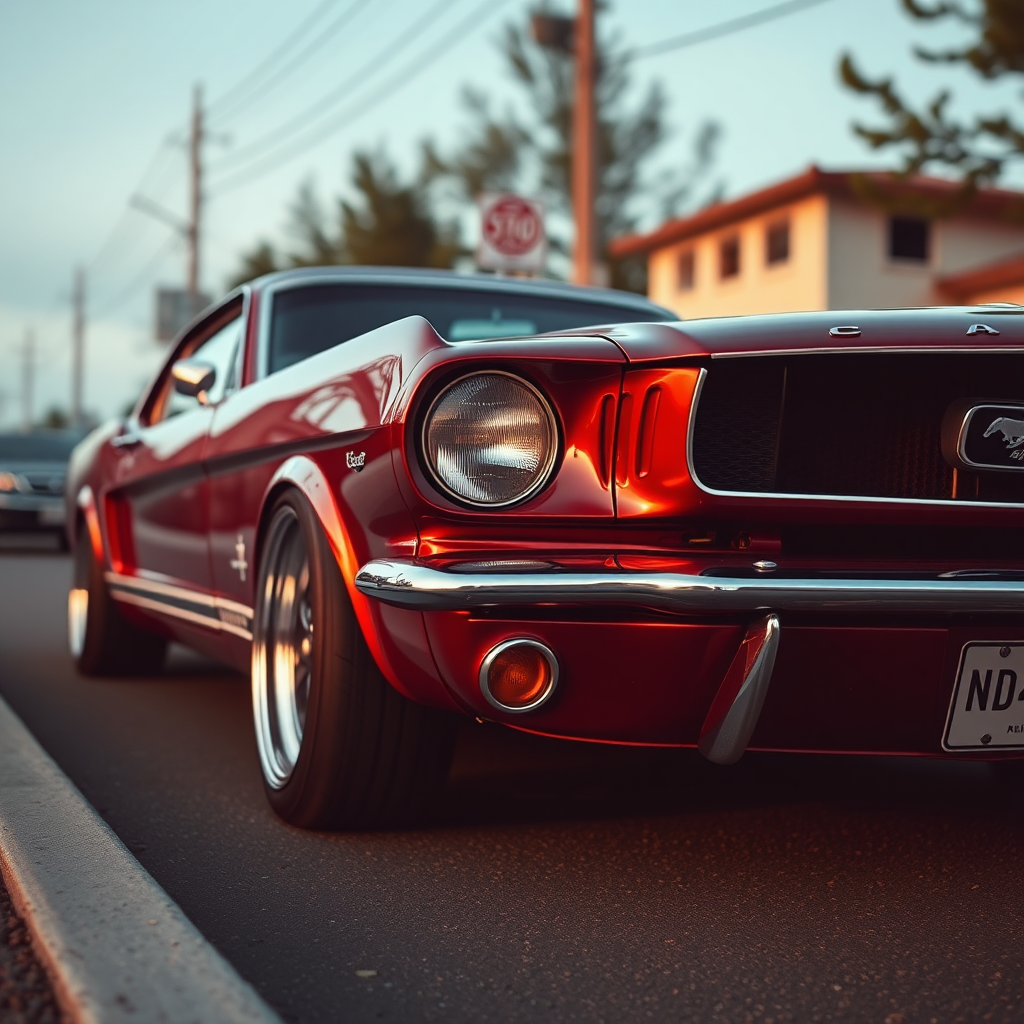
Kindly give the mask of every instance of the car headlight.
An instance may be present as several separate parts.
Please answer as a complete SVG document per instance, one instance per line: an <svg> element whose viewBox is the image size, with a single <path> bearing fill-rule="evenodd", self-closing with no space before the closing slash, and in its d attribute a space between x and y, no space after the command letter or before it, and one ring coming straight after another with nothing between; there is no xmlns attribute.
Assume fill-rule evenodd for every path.
<svg viewBox="0 0 1024 1024"><path fill-rule="evenodd" d="M442 489L460 500L477 506L498 507L520 502L540 490L549 479L558 450L557 431L552 413L546 401L532 385L509 373L493 371L470 374L448 385L435 399L426 416L423 429L423 450L429 470Z"/></svg>
<svg viewBox="0 0 1024 1024"><path fill-rule="evenodd" d="M0 492L11 492L21 490L21 482L19 478L16 474L6 471L0 471Z"/></svg>

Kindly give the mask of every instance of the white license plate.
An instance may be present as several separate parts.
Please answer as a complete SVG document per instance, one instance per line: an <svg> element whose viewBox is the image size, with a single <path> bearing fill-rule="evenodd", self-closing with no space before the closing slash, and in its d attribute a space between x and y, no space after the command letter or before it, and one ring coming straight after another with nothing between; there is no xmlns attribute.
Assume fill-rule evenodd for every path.
<svg viewBox="0 0 1024 1024"><path fill-rule="evenodd" d="M1024 643L986 642L968 643L963 649L955 687L949 711L943 745L945 750L1024 749Z"/></svg>
<svg viewBox="0 0 1024 1024"><path fill-rule="evenodd" d="M62 505L52 508L45 508L40 510L38 514L38 518L41 525L60 525L64 524L66 518L65 513L65 509Z"/></svg>

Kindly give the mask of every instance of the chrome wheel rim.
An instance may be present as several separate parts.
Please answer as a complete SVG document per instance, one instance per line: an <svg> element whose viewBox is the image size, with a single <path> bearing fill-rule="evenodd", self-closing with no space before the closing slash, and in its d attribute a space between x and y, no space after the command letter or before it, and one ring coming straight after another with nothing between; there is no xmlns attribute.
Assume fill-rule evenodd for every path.
<svg viewBox="0 0 1024 1024"><path fill-rule="evenodd" d="M68 640L70 652L73 658L79 658L84 650L86 627L88 612L88 589L76 587L70 590L68 597Z"/></svg>
<svg viewBox="0 0 1024 1024"><path fill-rule="evenodd" d="M262 770L269 786L281 789L293 774L301 749L305 727L312 671L313 616L308 555L300 524L294 511L285 507L274 518L267 538L255 619L252 674L254 711L257 741Z"/></svg>
<svg viewBox="0 0 1024 1024"><path fill-rule="evenodd" d="M74 563L74 580L68 596L68 641L70 653L77 660L82 654L84 649L88 616L89 594L88 588L89 578L89 549L85 546L92 543L87 530L82 530L77 539L77 548Z"/></svg>

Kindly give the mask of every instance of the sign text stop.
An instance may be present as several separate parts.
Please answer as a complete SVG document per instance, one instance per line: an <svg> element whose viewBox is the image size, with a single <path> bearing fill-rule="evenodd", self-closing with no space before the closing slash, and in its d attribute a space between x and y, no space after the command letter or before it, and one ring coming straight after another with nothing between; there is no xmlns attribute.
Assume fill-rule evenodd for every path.
<svg viewBox="0 0 1024 1024"><path fill-rule="evenodd" d="M480 268L502 271L524 271L536 273L544 269L546 258L546 243L542 204L534 200L507 193L482 195L478 201L481 217L481 238L477 255Z"/></svg>

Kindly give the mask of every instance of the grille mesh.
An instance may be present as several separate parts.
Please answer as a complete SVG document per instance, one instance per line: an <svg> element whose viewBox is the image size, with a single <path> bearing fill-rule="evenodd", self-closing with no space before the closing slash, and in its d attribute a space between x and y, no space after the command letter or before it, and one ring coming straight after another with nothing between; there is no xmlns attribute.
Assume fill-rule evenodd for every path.
<svg viewBox="0 0 1024 1024"><path fill-rule="evenodd" d="M852 353L720 360L710 365L694 423L693 457L695 473L706 486L721 490L948 500L953 496L953 472L941 453L941 425L946 409L960 399L1024 400L1024 355L866 354ZM1024 474L994 473L959 474L957 497L970 500L1024 502Z"/></svg>

